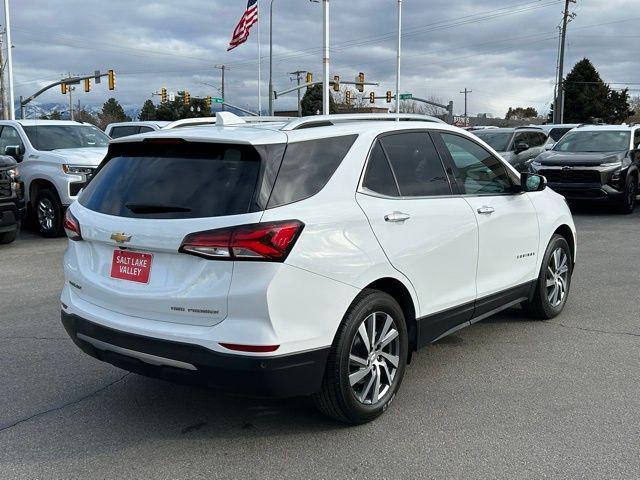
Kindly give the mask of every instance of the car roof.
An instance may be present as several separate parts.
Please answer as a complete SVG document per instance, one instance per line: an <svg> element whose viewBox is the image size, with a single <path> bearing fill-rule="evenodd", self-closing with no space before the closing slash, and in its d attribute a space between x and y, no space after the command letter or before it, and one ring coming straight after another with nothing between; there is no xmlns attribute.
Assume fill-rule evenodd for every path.
<svg viewBox="0 0 640 480"><path fill-rule="evenodd" d="M23 126L34 126L57 125L88 125L79 122L66 120L52 120L30 119L24 120L1 120L0 122L3 124L19 124Z"/></svg>
<svg viewBox="0 0 640 480"><path fill-rule="evenodd" d="M576 128L576 131L631 131L639 127L636 125L620 124L622 125L582 125Z"/></svg>
<svg viewBox="0 0 640 480"><path fill-rule="evenodd" d="M137 126L154 125L160 128L172 122L166 121L159 121L149 120L147 121L134 121L116 122L108 124L107 128L113 127L126 126Z"/></svg>

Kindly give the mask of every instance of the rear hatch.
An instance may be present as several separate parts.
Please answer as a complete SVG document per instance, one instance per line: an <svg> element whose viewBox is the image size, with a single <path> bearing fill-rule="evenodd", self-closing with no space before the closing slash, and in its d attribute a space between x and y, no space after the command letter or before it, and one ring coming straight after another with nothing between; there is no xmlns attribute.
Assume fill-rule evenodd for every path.
<svg viewBox="0 0 640 480"><path fill-rule="evenodd" d="M223 320L227 313L227 299L234 265L233 261L209 260L179 252L183 239L191 233L237 225L259 222L273 181L269 171L276 171L282 156L283 146L278 144L259 147L235 144L193 143L178 141L163 142L157 143L140 142L113 144L108 156L71 210L80 225L82 240L72 244L77 258L77 269L68 264L67 272L73 292L87 302L125 315L161 321L194 325L213 325Z"/></svg>

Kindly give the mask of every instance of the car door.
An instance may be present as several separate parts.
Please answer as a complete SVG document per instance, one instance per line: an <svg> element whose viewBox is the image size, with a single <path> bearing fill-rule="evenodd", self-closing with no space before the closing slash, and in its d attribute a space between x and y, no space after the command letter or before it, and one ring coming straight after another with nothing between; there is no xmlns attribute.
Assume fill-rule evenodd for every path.
<svg viewBox="0 0 640 480"><path fill-rule="evenodd" d="M366 215L379 242L393 267L405 275L413 284L418 298L420 322L419 343L424 344L461 325L467 324L471 317L476 294L475 280L478 249L477 223L472 209L462 197L453 195L450 179L430 136L426 131L409 131L384 135L376 141L371 151L361 185L355 197Z"/></svg>
<svg viewBox="0 0 640 480"><path fill-rule="evenodd" d="M539 231L537 214L527 194L514 192L514 186L520 180L503 162L474 141L462 135L442 132L436 142L444 149L453 169L456 184L464 198L472 208L477 220L479 235L479 254L477 272L477 300L475 316L481 315L505 303L526 297L531 281L537 278L536 259L539 252Z"/></svg>

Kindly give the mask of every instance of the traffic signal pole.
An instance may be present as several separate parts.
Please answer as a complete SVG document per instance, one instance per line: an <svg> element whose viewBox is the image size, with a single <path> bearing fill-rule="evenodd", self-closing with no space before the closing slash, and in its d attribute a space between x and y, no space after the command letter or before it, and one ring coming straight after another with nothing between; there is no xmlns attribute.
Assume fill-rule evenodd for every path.
<svg viewBox="0 0 640 480"><path fill-rule="evenodd" d="M575 0L565 0L565 6L564 10L562 28L558 69L558 76L557 83L558 87L555 105L554 106L554 123L563 123L564 119L564 87L563 74L567 26L569 18L569 3L575 3Z"/></svg>

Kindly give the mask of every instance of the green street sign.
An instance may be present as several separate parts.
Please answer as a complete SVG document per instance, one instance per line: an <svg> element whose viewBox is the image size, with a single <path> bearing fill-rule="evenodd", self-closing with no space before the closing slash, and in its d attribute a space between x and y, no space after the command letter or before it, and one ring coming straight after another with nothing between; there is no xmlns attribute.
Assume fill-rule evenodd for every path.
<svg viewBox="0 0 640 480"><path fill-rule="evenodd" d="M408 100L413 98L413 95L408 93L404 93L406 94L400 94L400 100Z"/></svg>
<svg viewBox="0 0 640 480"><path fill-rule="evenodd" d="M212 97L212 103L224 103L224 100L221 98L216 97Z"/></svg>

